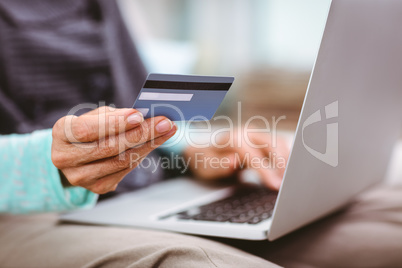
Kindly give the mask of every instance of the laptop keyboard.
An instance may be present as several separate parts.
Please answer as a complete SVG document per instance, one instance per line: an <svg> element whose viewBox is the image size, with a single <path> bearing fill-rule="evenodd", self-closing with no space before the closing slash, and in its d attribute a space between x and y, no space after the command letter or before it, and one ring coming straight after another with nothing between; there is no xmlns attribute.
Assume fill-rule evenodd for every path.
<svg viewBox="0 0 402 268"><path fill-rule="evenodd" d="M271 217L277 197L277 192L261 187L255 186L249 186L247 187L239 187L230 197L211 203L184 211L177 213L178 219L187 220L205 221L238 223L256 224Z"/></svg>

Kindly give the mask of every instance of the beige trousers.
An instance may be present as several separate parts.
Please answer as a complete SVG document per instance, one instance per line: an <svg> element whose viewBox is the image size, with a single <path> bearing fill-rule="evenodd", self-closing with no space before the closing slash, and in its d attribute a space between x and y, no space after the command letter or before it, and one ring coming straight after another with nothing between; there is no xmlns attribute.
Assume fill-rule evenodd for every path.
<svg viewBox="0 0 402 268"><path fill-rule="evenodd" d="M190 236L145 230L122 228L61 224L57 224L57 216L53 214L28 216L14 216L6 215L0 216L0 267L207 267L277 267L273 264L245 252L245 250L286 267L402 267L402 186L384 186L362 195L346 209L338 213L273 242L263 241L259 242L224 239L213 240Z"/></svg>
<svg viewBox="0 0 402 268"><path fill-rule="evenodd" d="M376 267L402 267L402 185L396 186L382 186L361 195L349 206L336 214L308 226L273 242L258 242L254 243L242 241L232 241L221 239L221 242L231 243L231 245L256 254L284 267L359 267L363 268Z"/></svg>

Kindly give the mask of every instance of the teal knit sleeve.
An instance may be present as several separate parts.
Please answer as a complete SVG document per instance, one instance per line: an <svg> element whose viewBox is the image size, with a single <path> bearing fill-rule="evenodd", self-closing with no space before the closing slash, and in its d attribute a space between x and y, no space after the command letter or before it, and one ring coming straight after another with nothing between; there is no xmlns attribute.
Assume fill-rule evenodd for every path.
<svg viewBox="0 0 402 268"><path fill-rule="evenodd" d="M57 169L53 164L51 160L51 150L52 136L51 129L36 131L30 134L22 134L0 135L0 213L21 213L44 212L59 212L82 208L90 208L97 202L97 195L81 187L70 187L64 188L61 183L60 176Z"/></svg>

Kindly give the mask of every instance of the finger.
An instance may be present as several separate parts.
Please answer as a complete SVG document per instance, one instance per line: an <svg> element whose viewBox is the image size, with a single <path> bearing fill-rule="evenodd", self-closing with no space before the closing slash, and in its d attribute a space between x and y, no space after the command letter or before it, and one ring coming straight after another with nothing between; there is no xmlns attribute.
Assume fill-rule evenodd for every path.
<svg viewBox="0 0 402 268"><path fill-rule="evenodd" d="M161 145L174 135L176 128L172 132L165 135L154 140L141 145L141 146L130 149L116 156L109 158L93 162L82 166L63 170L64 173L69 180L71 184L86 187L96 182L99 178L113 174L121 171L127 169L131 170L137 167L141 160L147 156L153 150Z"/></svg>
<svg viewBox="0 0 402 268"><path fill-rule="evenodd" d="M134 161L135 162L129 161L129 167L123 169L111 174L109 174L101 178L96 180L95 183L86 188L92 191L92 192L100 194L104 194L108 192L113 191L117 188L118 183L129 173L134 169L139 166L142 160L153 150L155 145L151 145L151 142L147 142L141 146L142 154L133 148L129 150L124 153L127 159L131 156L134 150L136 157ZM175 134L176 130L170 132L162 137L155 139L155 144L161 145Z"/></svg>
<svg viewBox="0 0 402 268"><path fill-rule="evenodd" d="M77 149L75 154L70 154L71 160L75 165L83 164L115 156L125 151L130 148L136 147L147 142L168 134L174 134L178 127L171 121L165 117L159 115L158 117L147 119L139 126L126 132L120 134L116 136L110 136L93 144L88 148L87 144L80 145L75 145ZM80 157L74 159L74 155Z"/></svg>
<svg viewBox="0 0 402 268"><path fill-rule="evenodd" d="M278 179L273 179L274 183L277 187L279 189L282 180L284 175L289 155L289 151L288 146L285 142L285 141L279 138L276 142L276 146L271 146L264 148L263 149L265 156L268 156L270 160L270 168L275 172L276 176L276 178L280 178Z"/></svg>
<svg viewBox="0 0 402 268"><path fill-rule="evenodd" d="M165 117L160 116L154 118L148 119L140 126L126 133L122 133L117 136L111 137L107 137L101 141L90 143L59 144L56 149L54 148L52 156L53 163L60 169L71 167L81 166L95 161L112 157L117 155L129 149L164 135L173 135L177 129L176 125ZM162 131L160 124L167 129L171 129L165 133L161 133L156 130Z"/></svg>
<svg viewBox="0 0 402 268"><path fill-rule="evenodd" d="M282 183L282 176L279 176L275 170L271 169L259 169L257 170L261 177L261 182L268 188L277 191L279 190Z"/></svg>
<svg viewBox="0 0 402 268"><path fill-rule="evenodd" d="M267 187L274 190L278 190L280 187L282 179L282 176L279 175L276 169L272 167L272 162L268 155L264 154L264 149L258 148L252 148L254 147L246 144L244 144L238 148L237 152L240 163L238 163L241 168L250 168L255 169L258 173L263 184Z"/></svg>
<svg viewBox="0 0 402 268"><path fill-rule="evenodd" d="M222 179L226 178L232 175L236 172L235 161L235 156L233 154L229 154L227 155L223 155L218 157L219 161L213 161L214 158L210 158L213 160L207 161L209 160L205 160L204 167L198 168L195 165L194 169L199 171L198 172L200 178L211 180Z"/></svg>
<svg viewBox="0 0 402 268"><path fill-rule="evenodd" d="M216 179L228 177L234 173L236 169L235 166L235 157L233 153L221 153L220 151L213 148L199 149L191 147L188 147L185 152L185 156L190 165L190 168L196 177L203 179L211 180Z"/></svg>
<svg viewBox="0 0 402 268"><path fill-rule="evenodd" d="M71 116L67 116L62 119L62 130L64 130L64 135L61 135L65 142L71 143L82 142L91 142L132 129L141 124L144 120L142 114L134 109L116 109L113 111L97 114L85 114L79 117Z"/></svg>
<svg viewBox="0 0 402 268"><path fill-rule="evenodd" d="M104 194L113 191L115 191L117 187L119 182L129 173L133 170L131 169L126 169L113 174L110 174L99 179L93 184L91 186L85 187L89 190L97 194Z"/></svg>

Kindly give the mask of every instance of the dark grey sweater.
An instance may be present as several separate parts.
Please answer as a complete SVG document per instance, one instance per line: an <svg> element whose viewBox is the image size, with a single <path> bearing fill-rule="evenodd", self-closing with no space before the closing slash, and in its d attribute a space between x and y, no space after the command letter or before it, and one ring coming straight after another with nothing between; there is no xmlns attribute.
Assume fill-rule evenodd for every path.
<svg viewBox="0 0 402 268"><path fill-rule="evenodd" d="M57 119L65 115L75 105L88 102L97 103L101 101L121 107L131 107L146 76L146 72L120 16L115 0L0 0L0 134L31 132L36 129L51 128Z"/></svg>
<svg viewBox="0 0 402 268"><path fill-rule="evenodd" d="M115 0L0 0L0 134L19 133L29 133L36 129L51 128L58 119L66 115L71 108L81 103L96 103L103 102L121 107L131 107L146 77L146 72L119 13ZM160 179L161 172L152 173L148 170L137 169L120 185L119 192L144 185Z"/></svg>

